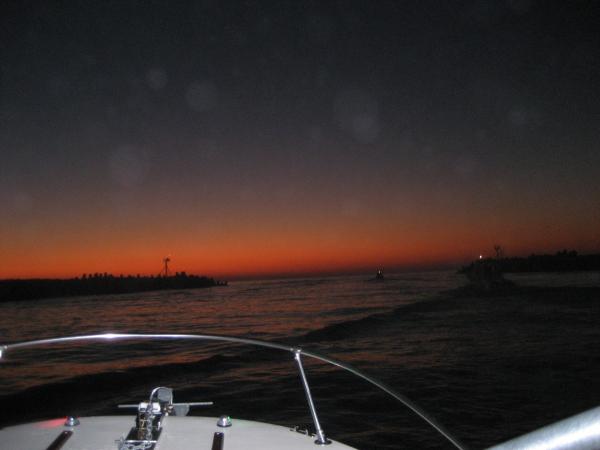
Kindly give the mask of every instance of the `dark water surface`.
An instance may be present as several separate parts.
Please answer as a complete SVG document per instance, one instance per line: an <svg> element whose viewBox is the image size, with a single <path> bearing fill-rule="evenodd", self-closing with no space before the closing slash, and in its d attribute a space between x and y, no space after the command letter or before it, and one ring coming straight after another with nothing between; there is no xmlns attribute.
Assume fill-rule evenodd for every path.
<svg viewBox="0 0 600 450"><path fill-rule="evenodd" d="M241 282L222 288L47 300L0 304L0 341L7 342L104 332L151 333L202 333L240 336L293 344L340 359L379 379L422 406L470 448L482 448L600 404L600 275L581 274L562 279L556 275L519 276L517 282L526 287L501 295L481 295L459 288L464 280L449 271L390 275L383 283L367 282L365 276ZM115 404L138 402L156 385L173 386L177 401L214 400L215 406L195 413L214 416L225 413L237 417L293 425L311 422L291 354L216 344L177 342L131 342L121 343L61 346L11 352L0 366L0 400L5 407L0 414L0 425L74 413L83 414L116 414ZM407 409L372 386L340 370L306 361L307 371L323 426L328 436L363 449L452 448Z"/></svg>

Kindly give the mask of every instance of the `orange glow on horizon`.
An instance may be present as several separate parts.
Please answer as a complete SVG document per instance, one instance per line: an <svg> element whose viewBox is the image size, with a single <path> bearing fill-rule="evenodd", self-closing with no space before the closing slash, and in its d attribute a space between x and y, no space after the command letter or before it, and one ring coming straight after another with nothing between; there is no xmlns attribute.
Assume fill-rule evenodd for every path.
<svg viewBox="0 0 600 450"><path fill-rule="evenodd" d="M315 236L284 233L278 236L241 236L208 242L180 239L167 242L149 239L147 246L140 243L98 243L82 249L77 244L62 245L59 252L52 247L33 248L13 255L10 267L3 266L0 278L64 278L80 276L84 273L110 273L114 275L157 275L162 269L164 255L171 255L170 269L174 272L212 276L221 279L230 279L238 277L256 277L287 274L291 275L344 273L362 271L371 272L382 266L387 270L459 265L477 258L480 253L491 255L495 242L482 233L478 235L448 228L445 232L412 234L405 242L394 238L394 232L368 233L351 236ZM556 239L554 247L542 247L533 239L519 246L516 242L501 243L509 255L550 252L565 248L573 248L566 239Z"/></svg>
<svg viewBox="0 0 600 450"><path fill-rule="evenodd" d="M475 216L466 206L448 206L446 210L409 210L372 204L372 210L352 216L329 210L326 204L304 214L303 210L274 211L265 206L251 211L232 210L204 217L202 211L186 210L185 214L169 209L160 217L170 217L162 221L140 216L129 221L98 212L77 215L72 221L53 215L46 218L43 226L33 220L20 226L0 223L3 260L11 263L0 266L0 278L63 278L80 276L84 273L110 273L114 275L157 275L163 267L163 257L171 255L170 269L174 272L212 276L219 279L234 279L238 277L265 277L284 274L295 275L327 273L374 272L379 266L389 270L461 265L483 255L492 255L494 244L501 244L507 256L527 255L531 253L552 253L566 248L588 253L600 251L600 236L593 220L568 218L561 222L553 221L550 213L542 216L524 216L519 220L509 220L510 212L501 210Z"/></svg>

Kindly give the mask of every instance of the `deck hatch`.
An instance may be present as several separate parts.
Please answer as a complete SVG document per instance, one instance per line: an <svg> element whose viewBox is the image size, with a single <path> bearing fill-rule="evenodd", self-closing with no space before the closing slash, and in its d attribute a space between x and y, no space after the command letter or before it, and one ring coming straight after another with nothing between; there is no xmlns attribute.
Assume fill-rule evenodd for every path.
<svg viewBox="0 0 600 450"><path fill-rule="evenodd" d="M72 436L73 432L74 431L67 430L63 430L57 437L47 448L47 450L57 450L61 449L68 439Z"/></svg>

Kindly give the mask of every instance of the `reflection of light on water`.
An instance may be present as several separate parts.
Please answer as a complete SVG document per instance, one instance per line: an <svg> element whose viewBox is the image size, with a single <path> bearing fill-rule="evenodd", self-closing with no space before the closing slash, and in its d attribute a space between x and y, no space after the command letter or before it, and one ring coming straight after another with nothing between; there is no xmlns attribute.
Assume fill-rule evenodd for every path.
<svg viewBox="0 0 600 450"><path fill-rule="evenodd" d="M358 319L379 312L384 312L416 299L415 292L405 290L407 283L423 292L450 287L439 274L407 275L389 274L390 282L382 286L366 282L371 273L365 276L242 282L233 283L225 289L204 289L175 292L152 292L133 294L42 300L38 302L4 305L0 323L6 342L57 336L110 332L148 333L148 325L169 333L202 333L245 336L277 341L282 339L291 340L310 331L321 329L335 323ZM63 346L43 349L43 359L39 351L13 353L12 357L27 363L3 367L6 377L0 391L17 390L43 383L52 383L72 377L145 367L156 363L165 364L187 363L208 357L210 350L206 343L187 345L172 342L152 343L117 343L109 345L105 342L92 345L88 343L73 343ZM305 348L329 353L329 349L311 343ZM340 359L345 359L344 351L357 343L353 340L341 348ZM358 358L379 358L376 354L369 356L365 354ZM287 366L286 356L281 355L283 366ZM52 330L48 329L47 323L56 323ZM56 322L56 316L61 318L60 324Z"/></svg>
<svg viewBox="0 0 600 450"><path fill-rule="evenodd" d="M583 287L588 286L600 286L600 271L581 271L583 272L553 273L549 272L537 273L521 273L523 274L512 273L504 274L506 278L520 285L533 286L548 286L552 287L567 286Z"/></svg>

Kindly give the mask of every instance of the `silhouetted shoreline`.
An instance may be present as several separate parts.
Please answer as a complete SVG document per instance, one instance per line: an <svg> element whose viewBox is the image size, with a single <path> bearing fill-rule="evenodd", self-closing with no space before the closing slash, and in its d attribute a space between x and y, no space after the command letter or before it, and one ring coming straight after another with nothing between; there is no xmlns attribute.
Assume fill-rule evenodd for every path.
<svg viewBox="0 0 600 450"><path fill-rule="evenodd" d="M487 258L473 262L468 266L464 267L459 270L460 273L466 273L474 267L482 263L493 263L495 269L502 273L552 272L594 271L600 270L600 254L579 255L576 251L570 251L564 250L553 255L547 254L539 255L533 254L527 257L519 257Z"/></svg>
<svg viewBox="0 0 600 450"><path fill-rule="evenodd" d="M174 276L165 277L129 276L115 276L108 274L96 274L69 279L34 279L12 280L0 280L0 302L33 300L47 298L131 293L160 290L205 288L219 286L226 286L228 282L221 282L205 276L188 275L184 273L179 273Z"/></svg>
<svg viewBox="0 0 600 450"><path fill-rule="evenodd" d="M552 255L531 255L526 258L521 257L503 258L502 257L481 259L474 261L470 264L459 269L458 273L465 275L469 280L471 288L481 291L510 291L513 286L512 282L505 279L503 275L509 273L531 273L548 272L546 273L589 271L600 271L600 254L580 255L575 251L564 250Z"/></svg>

